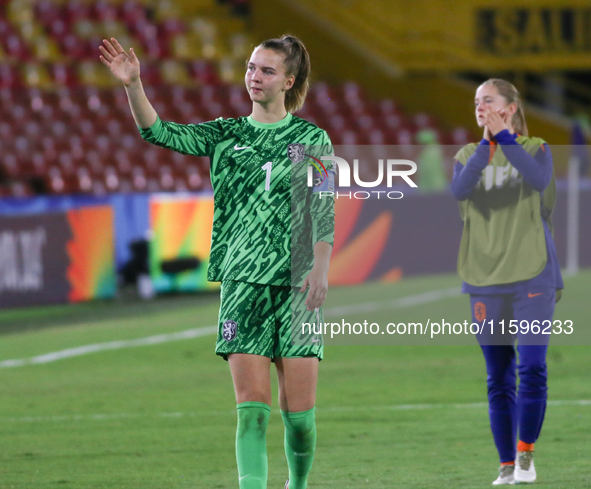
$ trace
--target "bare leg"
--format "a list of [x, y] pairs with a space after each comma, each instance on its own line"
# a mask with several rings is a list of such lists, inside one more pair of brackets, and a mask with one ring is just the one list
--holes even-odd
[[299, 412], [308, 410], [313, 408], [315, 404], [319, 359], [313, 357], [308, 358], [276, 358], [275, 361], [277, 369], [279, 388], [279, 404], [282, 411], [289, 412]]
[[228, 359], [232, 375], [237, 403], [250, 402], [260, 402], [271, 406], [270, 364], [272, 360], [268, 357], [257, 355], [236, 353], [229, 355]]

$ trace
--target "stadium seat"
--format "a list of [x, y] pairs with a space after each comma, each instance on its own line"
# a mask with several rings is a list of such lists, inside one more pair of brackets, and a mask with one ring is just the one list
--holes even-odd
[[[243, 86], [244, 64], [253, 43], [242, 20], [218, 18], [215, 14], [185, 19], [171, 2], [149, 3], [136, 0], [111, 1], [107, 0], [35, 0], [28, 2], [0, 0], [0, 178], [4, 178], [2, 193], [23, 195], [46, 188], [49, 193], [84, 192], [88, 193], [203, 190], [210, 187], [208, 159], [181, 155], [151, 146], [141, 140], [130, 112], [125, 90], [98, 60], [98, 47], [103, 37], [117, 37], [125, 47], [132, 45], [142, 60], [142, 80], [147, 94], [161, 118], [184, 123], [197, 123], [219, 117], [236, 117], [250, 113], [251, 101]], [[370, 101], [358, 83], [348, 82], [339, 87], [319, 82], [311, 88], [305, 107], [297, 115], [326, 128], [334, 144], [414, 144], [415, 130], [427, 127], [436, 130], [445, 142], [464, 144], [472, 137], [463, 127], [444, 133], [430, 114], [405, 115], [394, 100]], [[41, 180], [42, 184], [31, 183], [30, 178]], [[232, 4], [240, 6], [242, 1], [232, 0]], [[13, 190], [11, 181], [20, 183]]]
[[18, 198], [30, 197], [34, 195], [33, 189], [31, 187], [26, 181], [21, 180], [17, 180], [9, 183], [7, 196]]

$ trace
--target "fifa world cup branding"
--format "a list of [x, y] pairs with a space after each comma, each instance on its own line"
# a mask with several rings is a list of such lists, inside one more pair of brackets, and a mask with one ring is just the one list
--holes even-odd
[[38, 227], [31, 230], [13, 231], [7, 230], [0, 233], [0, 293], [4, 290], [21, 291], [30, 291], [43, 289], [43, 269], [42, 250], [47, 241], [45, 228]]

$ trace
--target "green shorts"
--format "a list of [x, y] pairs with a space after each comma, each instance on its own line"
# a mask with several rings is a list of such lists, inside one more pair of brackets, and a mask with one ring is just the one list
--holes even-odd
[[221, 303], [219, 315], [216, 354], [227, 360], [228, 355], [234, 353], [246, 353], [266, 356], [272, 359], [276, 357], [316, 357], [323, 360], [323, 341], [321, 335], [313, 334], [309, 327], [303, 332], [303, 323], [317, 324], [323, 322], [322, 308], [308, 312], [305, 305], [306, 293], [300, 293], [298, 288], [257, 284], [243, 282], [223, 281], [221, 287]]

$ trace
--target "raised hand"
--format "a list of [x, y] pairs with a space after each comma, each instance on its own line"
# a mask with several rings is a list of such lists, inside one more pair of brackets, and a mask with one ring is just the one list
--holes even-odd
[[99, 58], [104, 65], [108, 66], [114, 76], [127, 86], [139, 80], [140, 74], [140, 66], [139, 61], [132, 47], [128, 54], [115, 38], [111, 38], [111, 42], [108, 40], [103, 40], [104, 46], [98, 46], [102, 54]]

